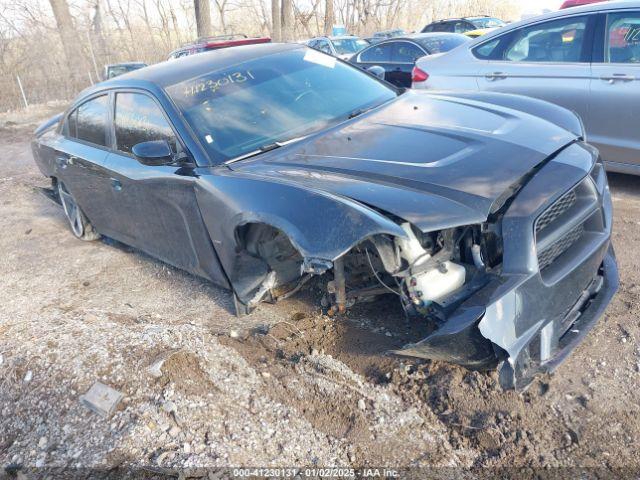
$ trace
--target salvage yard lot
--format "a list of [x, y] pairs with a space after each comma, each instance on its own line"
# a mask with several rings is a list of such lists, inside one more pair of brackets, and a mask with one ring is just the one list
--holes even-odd
[[[537, 379], [525, 393], [501, 392], [495, 374], [474, 373], [452, 365], [387, 357], [383, 353], [421, 335], [422, 326], [406, 323], [395, 300], [357, 308], [344, 317], [334, 319], [321, 315], [314, 287], [278, 305], [262, 305], [252, 316], [236, 319], [229, 293], [112, 241], [81, 243], [70, 234], [61, 208], [43, 196], [37, 187], [48, 186], [33, 162], [28, 144], [34, 121], [48, 113], [39, 111], [14, 119], [0, 118], [0, 395], [0, 465], [37, 466], [147, 466], [167, 468], [205, 466], [459, 466], [470, 467], [569, 466], [615, 468], [640, 466], [636, 445], [640, 434], [640, 255], [640, 177], [610, 175], [615, 211], [614, 243], [619, 262], [621, 287], [607, 314], [553, 377]], [[107, 420], [86, 409], [78, 399], [97, 380], [122, 392], [126, 398]], [[166, 357], [159, 379], [148, 372], [150, 365]]]

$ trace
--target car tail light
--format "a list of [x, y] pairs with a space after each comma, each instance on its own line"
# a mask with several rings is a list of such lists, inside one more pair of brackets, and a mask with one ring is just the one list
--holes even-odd
[[425, 82], [429, 78], [429, 74], [425, 72], [416, 66], [415, 66], [412, 71], [412, 82], [417, 83], [421, 82]]

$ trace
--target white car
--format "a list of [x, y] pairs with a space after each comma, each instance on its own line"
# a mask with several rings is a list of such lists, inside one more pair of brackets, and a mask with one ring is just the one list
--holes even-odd
[[509, 25], [442, 55], [435, 55], [418, 60], [413, 73], [413, 88], [437, 90], [465, 90], [521, 94], [552, 102], [578, 113], [584, 122], [588, 141], [598, 147], [608, 170], [640, 175], [640, 133], [637, 128], [640, 117], [640, 1], [614, 1], [562, 10]]
[[307, 46], [344, 60], [348, 60], [356, 53], [369, 46], [369, 42], [356, 36], [348, 35], [344, 35], [340, 36], [326, 36], [313, 38], [306, 42]]

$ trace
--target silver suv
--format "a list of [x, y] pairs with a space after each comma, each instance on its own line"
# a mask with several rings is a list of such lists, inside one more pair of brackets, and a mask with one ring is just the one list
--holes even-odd
[[509, 25], [442, 55], [428, 57], [418, 60], [414, 74], [413, 88], [447, 90], [476, 90], [527, 95], [552, 102], [577, 112], [584, 122], [589, 142], [598, 147], [609, 171], [640, 175], [640, 133], [637, 126], [640, 116], [640, 1], [616, 1], [564, 10]]

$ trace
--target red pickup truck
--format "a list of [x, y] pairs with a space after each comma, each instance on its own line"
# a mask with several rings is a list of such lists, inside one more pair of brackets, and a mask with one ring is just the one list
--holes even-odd
[[566, 0], [559, 9], [564, 9], [568, 8], [596, 3], [598, 3], [606, 0]]
[[212, 50], [236, 46], [257, 44], [266, 43], [270, 43], [271, 39], [267, 37], [254, 37], [250, 38], [243, 34], [231, 34], [212, 37], [208, 37], [200, 38], [193, 42], [184, 45], [170, 53], [168, 60], [174, 59], [202, 52]]

